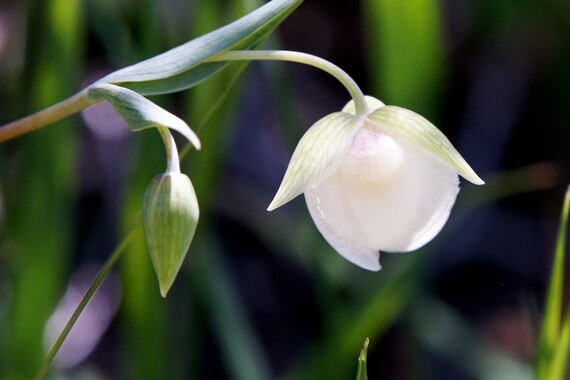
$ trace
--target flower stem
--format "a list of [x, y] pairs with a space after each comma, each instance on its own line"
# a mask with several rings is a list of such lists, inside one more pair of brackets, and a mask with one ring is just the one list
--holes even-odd
[[167, 173], [180, 173], [180, 167], [178, 151], [176, 146], [175, 141], [172, 135], [167, 127], [159, 127], [158, 130], [163, 140], [165, 146], [167, 159]]
[[318, 68], [330, 74], [342, 83], [348, 91], [355, 103], [356, 115], [365, 115], [369, 111], [363, 93], [354, 80], [342, 69], [328, 61], [313, 55], [298, 52], [281, 50], [253, 50], [251, 51], [225, 51], [207, 59], [210, 62], [222, 61], [255, 60], [274, 60], [294, 62], [304, 64]]
[[84, 90], [61, 102], [23, 118], [12, 122], [0, 127], [0, 143], [41, 128], [48, 125], [65, 118], [86, 108], [99, 102], [101, 100], [95, 100], [87, 95], [87, 90]]
[[45, 378], [51, 364], [66, 338], [89, 302], [102, 283], [106, 278], [117, 261], [123, 253], [134, 234], [135, 230], [136, 230], [134, 225], [112, 253], [96, 276], [70, 318], [52, 346], [34, 380], [41, 380]]

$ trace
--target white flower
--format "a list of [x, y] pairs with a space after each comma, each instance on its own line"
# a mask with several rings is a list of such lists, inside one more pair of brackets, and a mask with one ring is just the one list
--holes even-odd
[[364, 116], [355, 115], [353, 101], [349, 102], [341, 112], [331, 114], [316, 122], [298, 143], [281, 185], [268, 210], [272, 210], [288, 202], [299, 194], [304, 193], [310, 213], [318, 229], [331, 246], [346, 259], [363, 268], [370, 270], [380, 270], [379, 251], [406, 252], [418, 249], [433, 239], [445, 225], [459, 190], [459, 174], [472, 183], [480, 185], [484, 183], [471, 168], [442, 133], [428, 121], [414, 112], [395, 106], [386, 106], [375, 98], [365, 97], [371, 113]]

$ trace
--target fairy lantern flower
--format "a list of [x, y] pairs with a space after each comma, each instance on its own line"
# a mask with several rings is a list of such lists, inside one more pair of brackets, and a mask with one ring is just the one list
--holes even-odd
[[316, 122], [306, 133], [298, 143], [279, 189], [268, 210], [277, 208], [303, 193], [313, 221], [326, 240], [339, 254], [360, 267], [375, 271], [381, 269], [379, 258], [380, 251], [393, 252], [408, 252], [418, 249], [433, 239], [446, 223], [459, 191], [459, 175], [477, 185], [484, 183], [439, 130], [423, 117], [409, 110], [395, 106], [387, 106], [377, 99], [366, 96], [367, 110], [363, 115], [356, 114], [354, 101], [349, 102], [342, 111], [331, 114]]

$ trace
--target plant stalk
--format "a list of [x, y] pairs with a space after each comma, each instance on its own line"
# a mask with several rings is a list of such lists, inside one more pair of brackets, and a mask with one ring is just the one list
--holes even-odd
[[330, 74], [342, 83], [348, 91], [355, 103], [356, 114], [362, 116], [368, 114], [368, 108], [363, 93], [356, 83], [344, 70], [330, 62], [316, 56], [310, 54], [298, 52], [282, 50], [259, 50], [233, 51], [225, 51], [207, 59], [206, 62], [227, 61], [238, 61], [245, 60], [249, 61], [258, 60], [273, 60], [294, 62], [304, 64], [318, 68]]
[[180, 173], [180, 165], [178, 152], [176, 144], [174, 139], [171, 133], [167, 127], [159, 127], [158, 130], [163, 140], [165, 147], [167, 159], [167, 166], [166, 173]]
[[17, 137], [48, 125], [81, 111], [86, 108], [101, 101], [96, 100], [87, 96], [87, 90], [84, 90], [61, 102], [23, 118], [12, 122], [0, 127], [0, 143]]
[[96, 276], [78, 305], [63, 329], [52, 346], [46, 357], [35, 378], [35, 380], [43, 380], [45, 377], [55, 357], [71, 330], [99, 287], [109, 274], [114, 265], [122, 255], [131, 239], [134, 235], [135, 227], [132, 227], [120, 243], [112, 253]]

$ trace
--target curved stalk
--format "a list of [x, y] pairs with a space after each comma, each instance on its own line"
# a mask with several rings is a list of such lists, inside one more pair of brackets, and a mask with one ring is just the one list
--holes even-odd
[[176, 146], [175, 141], [172, 135], [167, 127], [159, 127], [158, 130], [163, 140], [165, 147], [167, 159], [167, 166], [166, 173], [180, 173], [180, 167], [178, 151]]
[[132, 227], [125, 237], [112, 253], [96, 276], [78, 305], [70, 318], [52, 346], [34, 380], [43, 380], [45, 377], [55, 357], [71, 330], [86, 307], [93, 296], [110, 272], [114, 265], [123, 253], [131, 239], [134, 235], [135, 227]]
[[65, 118], [101, 101], [89, 97], [86, 89], [63, 101], [33, 114], [0, 127], [0, 143], [14, 138], [43, 127]]
[[273, 51], [269, 50], [235, 51], [230, 50], [221, 53], [207, 59], [206, 62], [227, 61], [238, 61], [245, 60], [249, 61], [258, 60], [273, 60], [294, 62], [304, 64], [318, 68], [330, 74], [342, 83], [348, 91], [355, 103], [356, 115], [364, 115], [368, 113], [368, 108], [363, 93], [354, 80], [343, 70], [334, 64], [319, 57], [310, 54], [283, 50], [277, 50]]

